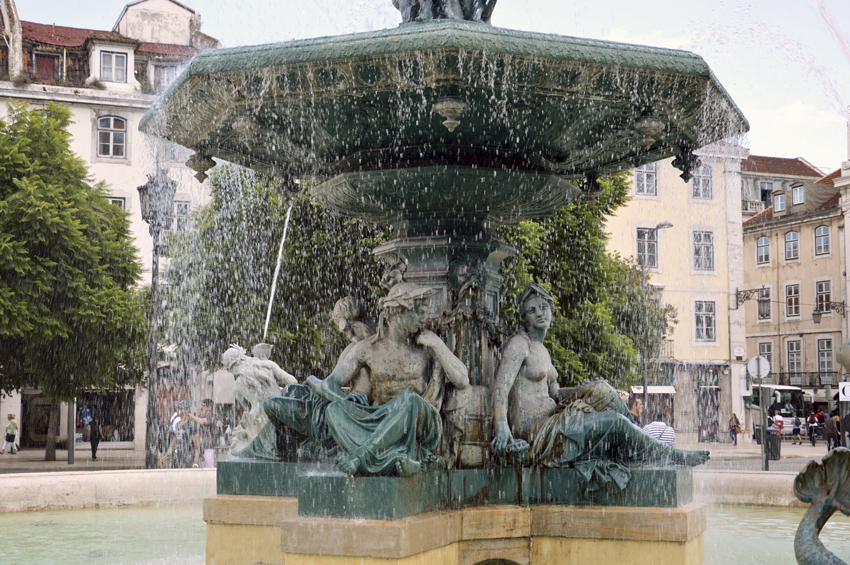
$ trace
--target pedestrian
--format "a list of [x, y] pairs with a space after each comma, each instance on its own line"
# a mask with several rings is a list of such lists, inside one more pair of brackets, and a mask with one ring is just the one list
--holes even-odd
[[816, 446], [816, 437], [818, 426], [818, 421], [815, 413], [809, 415], [807, 419], [807, 424], [810, 442], [811, 442], [813, 446]]
[[201, 409], [201, 415], [197, 416], [190, 414], [187, 416], [199, 425], [201, 447], [200, 468], [211, 468], [215, 467], [214, 459], [215, 447], [215, 440], [219, 424], [213, 409], [213, 401], [209, 398], [202, 400]]
[[737, 436], [740, 430], [740, 422], [737, 417], [737, 416], [734, 412], [729, 422], [729, 433], [730, 437], [733, 442], [733, 445], [737, 446]]
[[839, 417], [836, 415], [828, 417], [825, 424], [824, 434], [827, 444], [827, 451], [830, 451], [839, 445], [839, 433], [838, 431]]
[[784, 417], [778, 412], [776, 412], [774, 418], [774, 424], [773, 424], [776, 429], [776, 435], [781, 435], [782, 431], [784, 427]]
[[643, 429], [645, 432], [659, 440], [661, 442], [671, 446], [675, 443], [676, 437], [674, 429], [666, 424], [665, 417], [661, 414], [657, 414], [653, 422], [646, 425]]
[[641, 417], [643, 409], [643, 403], [642, 399], [634, 395], [630, 399], [629, 407], [629, 411], [632, 416], [634, 422], [639, 424], [641, 421]]
[[796, 412], [792, 412], [792, 445], [796, 444], [799, 440], [799, 444], [802, 445], [801, 431], [802, 421], [800, 417], [798, 417]]
[[845, 416], [840, 423], [840, 430], [844, 439], [844, 447], [850, 447], [850, 438], [848, 438], [848, 434], [850, 434], [850, 411]]
[[162, 456], [160, 461], [164, 465], [169, 456], [171, 456], [171, 468], [195, 468], [200, 467], [198, 463], [200, 448], [198, 424], [189, 417], [190, 403], [185, 400], [180, 400], [177, 407], [177, 418], [172, 418], [173, 427], [175, 436], [167, 450]]
[[0, 454], [4, 454], [7, 446], [11, 445], [11, 454], [17, 454], [17, 447], [16, 443], [17, 441], [18, 425], [15, 419], [15, 415], [11, 413], [7, 417], [7, 423], [4, 441]]
[[89, 433], [92, 456], [92, 461], [98, 461], [97, 456], [97, 449], [101, 439], [105, 439], [100, 422], [97, 415], [96, 411], [93, 411], [91, 415], [90, 428], [90, 433]]

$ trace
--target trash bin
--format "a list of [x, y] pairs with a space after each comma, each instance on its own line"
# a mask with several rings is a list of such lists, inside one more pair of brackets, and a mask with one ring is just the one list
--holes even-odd
[[781, 453], [781, 435], [768, 435], [767, 437], [766, 452], [768, 460], [779, 460]]

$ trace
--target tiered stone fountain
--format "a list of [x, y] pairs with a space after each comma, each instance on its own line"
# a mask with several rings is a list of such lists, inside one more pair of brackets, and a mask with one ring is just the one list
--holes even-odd
[[599, 176], [673, 156], [686, 181], [699, 163], [692, 150], [746, 132], [749, 125], [702, 59], [688, 52], [499, 29], [488, 24], [494, 1], [400, 2], [404, 22], [397, 29], [208, 52], [198, 56], [144, 118], [139, 128], [197, 151], [189, 163], [202, 179], [214, 156], [288, 179], [311, 179], [313, 196], [339, 214], [393, 225], [396, 236], [373, 251], [387, 264], [388, 274], [437, 291], [429, 305], [430, 325], [468, 369], [470, 387], [447, 393], [442, 418], [460, 431], [459, 440], [444, 453], [452, 469], [405, 477], [351, 477], [318, 473], [296, 462], [224, 461], [218, 468], [218, 496], [205, 501], [208, 563], [343, 563], [356, 557], [369, 564], [385, 557], [397, 563], [476, 563], [495, 558], [518, 563], [576, 563], [591, 559], [607, 563], [701, 563], [704, 509], [692, 501], [690, 468], [635, 469], [628, 488], [613, 494], [585, 490], [572, 468], [548, 469], [498, 465], [488, 449], [494, 433], [491, 401], [503, 333], [499, 323], [502, 280], [498, 265], [514, 250], [493, 236], [493, 227], [552, 214], [572, 200], [595, 192]]

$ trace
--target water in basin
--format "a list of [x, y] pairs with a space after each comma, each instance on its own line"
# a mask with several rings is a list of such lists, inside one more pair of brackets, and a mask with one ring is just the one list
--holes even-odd
[[[760, 507], [725, 507], [708, 507], [707, 529], [704, 535], [705, 565], [754, 565], [758, 564], [781, 565], [797, 565], [794, 553], [794, 535], [805, 513], [804, 509]], [[828, 549], [845, 562], [850, 562], [850, 520], [836, 512], [820, 533], [820, 539]]]
[[200, 505], [181, 506], [139, 507], [0, 514], [0, 531], [5, 532], [0, 563], [35, 565], [202, 565], [204, 561], [205, 529]]
[[[3, 562], [42, 565], [61, 563], [65, 565], [200, 565], [204, 563], [205, 529], [200, 505], [89, 510], [0, 514], [0, 531], [10, 532], [15, 542], [3, 544]], [[708, 508], [708, 528], [704, 535], [705, 565], [795, 565], [793, 538], [804, 513], [802, 509], [727, 506]], [[826, 525], [820, 537], [826, 546], [840, 558], [850, 562], [850, 520], [836, 514]]]

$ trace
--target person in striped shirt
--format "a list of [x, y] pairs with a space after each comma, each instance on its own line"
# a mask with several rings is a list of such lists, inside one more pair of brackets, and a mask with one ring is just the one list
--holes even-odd
[[643, 429], [645, 432], [659, 440], [661, 442], [672, 446], [676, 440], [675, 430], [666, 424], [664, 416], [661, 414], [657, 414], [654, 421], [646, 425]]

